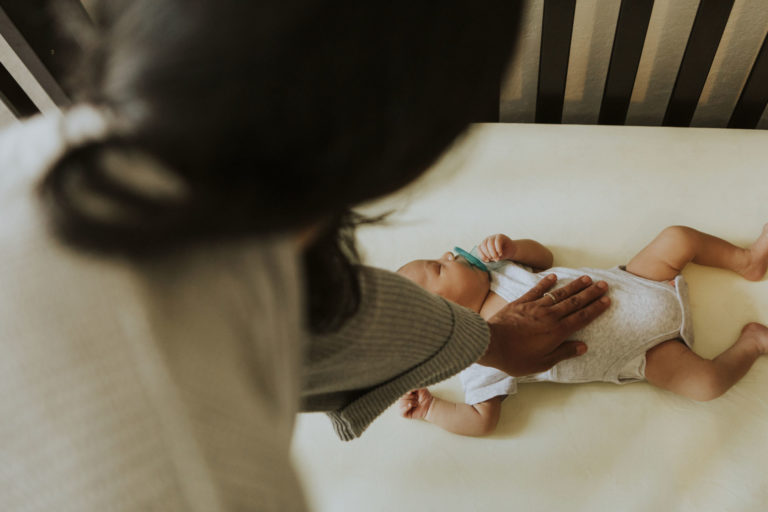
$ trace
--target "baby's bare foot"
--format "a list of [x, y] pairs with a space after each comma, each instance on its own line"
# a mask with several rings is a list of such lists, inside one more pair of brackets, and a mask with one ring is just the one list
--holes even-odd
[[752, 322], [745, 325], [742, 330], [737, 343], [753, 343], [763, 355], [768, 354], [768, 328], [764, 325], [754, 322]]
[[761, 234], [753, 244], [746, 250], [749, 257], [749, 261], [744, 270], [740, 272], [743, 277], [752, 281], [758, 281], [762, 279], [768, 269], [768, 225], [766, 223]]

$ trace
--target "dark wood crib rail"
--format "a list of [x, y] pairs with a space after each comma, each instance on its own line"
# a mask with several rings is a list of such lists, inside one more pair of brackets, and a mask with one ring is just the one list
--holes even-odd
[[[56, 18], [49, 8], [49, 0], [0, 0], [0, 33], [40, 87], [56, 106], [63, 107], [71, 101], [65, 72], [78, 51], [77, 43], [57, 29]], [[690, 126], [693, 117], [734, 4], [734, 0], [700, 0], [662, 123], [666, 126]], [[655, 0], [615, 0], [620, 5], [597, 124], [626, 125], [627, 113]], [[574, 50], [571, 45], [576, 0], [543, 0], [535, 113], [535, 123], [562, 123], [568, 64]], [[768, 36], [763, 42], [727, 124], [731, 128], [756, 128], [768, 102]], [[0, 99], [17, 119], [39, 113], [39, 106], [34, 103], [5, 66], [0, 63]], [[499, 122], [500, 87], [488, 92], [488, 108], [482, 122]], [[80, 0], [54, 0], [59, 6], [64, 5], [87, 21], [89, 17]], [[537, 0], [509, 0], [533, 2]]]

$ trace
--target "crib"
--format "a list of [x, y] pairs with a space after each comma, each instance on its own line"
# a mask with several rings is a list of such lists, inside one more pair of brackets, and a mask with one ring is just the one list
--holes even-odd
[[[360, 207], [367, 214], [396, 210], [386, 224], [367, 227], [358, 236], [366, 263], [393, 270], [409, 259], [437, 256], [455, 245], [470, 247], [486, 235], [502, 231], [515, 238], [533, 238], [552, 248], [557, 265], [607, 267], [624, 263], [665, 226], [683, 223], [743, 245], [752, 241], [768, 220], [768, 132], [768, 48], [768, 6], [764, 0], [524, 0], [519, 41], [498, 88], [488, 93], [486, 113], [422, 179], [395, 195]], [[768, 358], [762, 358], [734, 388], [714, 402], [696, 403], [642, 383], [623, 386], [599, 383], [572, 385], [545, 383], [522, 385], [517, 395], [505, 399], [498, 431], [485, 439], [458, 437], [423, 422], [405, 420], [391, 407], [357, 440], [342, 444], [324, 414], [302, 414], [297, 420], [292, 453], [313, 511], [338, 512], [517, 510], [534, 511], [765, 511], [768, 498]], [[72, 101], [63, 65], [79, 51], [76, 44], [58, 31], [44, 0], [0, 0], [0, 123], [67, 107]], [[752, 320], [768, 324], [768, 283], [746, 281], [726, 271], [690, 265], [684, 272], [690, 288], [697, 354], [711, 358], [734, 341], [742, 325]], [[457, 401], [463, 398], [459, 379], [454, 377], [431, 388], [436, 395]], [[87, 1], [55, 0], [67, 4], [88, 23]]]

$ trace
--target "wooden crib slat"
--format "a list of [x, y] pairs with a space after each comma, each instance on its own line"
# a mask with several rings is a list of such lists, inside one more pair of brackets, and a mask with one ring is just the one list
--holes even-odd
[[654, 0], [622, 0], [618, 18], [611, 57], [598, 119], [599, 124], [619, 125], [625, 123], [626, 117], [652, 11]]
[[0, 64], [0, 99], [16, 118], [27, 117], [39, 113], [38, 109], [23, 89], [19, 85], [4, 65]]
[[692, 119], [713, 61], [732, 8], [735, 0], [701, 0], [672, 93], [663, 122], [663, 126], [689, 126]]
[[[52, 9], [53, 4], [47, 0], [0, 0], [0, 31], [9, 45], [53, 103], [59, 106], [65, 106], [70, 103], [67, 76], [73, 61], [80, 51], [79, 44], [62, 30]], [[55, 0], [56, 6], [60, 8], [66, 7], [71, 17], [78, 16], [83, 23], [90, 23], [90, 18], [79, 0]]]
[[740, 97], [728, 124], [728, 128], [756, 128], [768, 102], [768, 36], [766, 36]]
[[541, 39], [538, 88], [535, 119], [536, 123], [561, 123], [572, 32], [576, 0], [545, 0], [543, 8], [542, 34]]

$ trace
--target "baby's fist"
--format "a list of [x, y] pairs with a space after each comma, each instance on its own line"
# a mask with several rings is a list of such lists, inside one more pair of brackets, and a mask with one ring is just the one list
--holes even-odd
[[497, 234], [486, 237], [478, 246], [478, 250], [483, 260], [487, 262], [491, 261], [496, 262], [502, 260], [510, 260], [514, 258], [515, 251], [516, 247], [514, 241], [504, 234]]
[[425, 388], [409, 391], [398, 400], [398, 406], [401, 416], [410, 419], [424, 419], [431, 405], [433, 398], [430, 392]]

